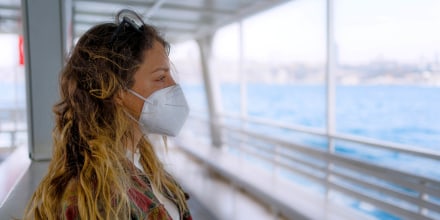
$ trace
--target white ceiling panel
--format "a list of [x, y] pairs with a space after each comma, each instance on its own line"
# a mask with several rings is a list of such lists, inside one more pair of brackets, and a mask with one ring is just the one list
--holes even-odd
[[[112, 22], [117, 11], [126, 8], [134, 10], [142, 15], [146, 21], [156, 26], [164, 33], [166, 38], [171, 42], [182, 41], [203, 36], [215, 32], [218, 28], [241, 19], [248, 16], [268, 9], [289, 0], [72, 0], [73, 25], [73, 29], [75, 36], [79, 36], [92, 26], [99, 23], [108, 22]], [[0, 0], [0, 32], [14, 32], [21, 33], [21, 17], [20, 0]]]

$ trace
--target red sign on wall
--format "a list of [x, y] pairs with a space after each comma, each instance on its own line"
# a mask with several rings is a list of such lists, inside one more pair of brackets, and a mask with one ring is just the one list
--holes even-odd
[[19, 49], [18, 47], [19, 51], [19, 65], [24, 65], [24, 57], [23, 42], [23, 36], [21, 35], [19, 35], [19, 43], [18, 45]]

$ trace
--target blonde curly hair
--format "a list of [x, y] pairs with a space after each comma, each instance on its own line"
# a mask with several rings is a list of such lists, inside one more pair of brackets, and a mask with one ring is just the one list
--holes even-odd
[[[115, 97], [121, 90], [132, 87], [134, 83], [133, 76], [143, 59], [144, 52], [152, 48], [154, 42], [160, 42], [169, 53], [169, 45], [159, 34], [154, 27], [143, 23], [138, 27], [116, 22], [101, 24], [94, 26], [80, 38], [61, 73], [60, 82], [60, 100], [54, 107], [55, 119], [53, 155], [47, 173], [43, 178], [29, 202], [25, 214], [25, 219], [60, 219], [62, 212], [62, 202], [66, 187], [75, 182], [78, 212], [81, 219], [130, 219], [130, 206], [127, 191], [131, 184], [132, 173], [135, 169], [128, 163], [126, 155], [126, 143], [134, 138], [131, 119], [127, 115], [124, 106], [115, 101]], [[165, 170], [161, 162], [157, 157], [151, 144], [146, 138], [142, 138], [137, 145], [140, 155], [140, 162], [147, 177], [158, 188], [161, 193], [171, 193], [181, 212], [186, 208], [185, 196], [182, 190]]]

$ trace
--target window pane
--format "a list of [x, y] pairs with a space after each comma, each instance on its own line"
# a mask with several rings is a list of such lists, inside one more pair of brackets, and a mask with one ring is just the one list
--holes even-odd
[[240, 97], [241, 97], [240, 88], [241, 76], [239, 63], [240, 61], [239, 27], [240, 28], [238, 23], [234, 23], [221, 29], [215, 34], [212, 51], [212, 77], [215, 77], [215, 82], [219, 85], [221, 104], [221, 111], [223, 112], [239, 114], [241, 110]]
[[24, 64], [22, 59], [23, 55], [21, 49], [22, 37], [15, 33], [4, 33], [0, 35], [0, 40], [2, 47], [0, 54], [0, 93], [1, 91], [0, 101], [0, 161], [4, 160], [11, 153], [18, 147], [27, 147], [27, 132], [26, 109]]
[[207, 144], [210, 144], [210, 130], [207, 122], [208, 116], [208, 111], [207, 100], [205, 95], [205, 91], [202, 74], [201, 67], [199, 50], [196, 42], [192, 41], [172, 45], [170, 59], [173, 65], [173, 75], [177, 82], [181, 85], [190, 108], [190, 116], [181, 132], [187, 135], [194, 135], [201, 141]]
[[196, 42], [192, 41], [188, 41], [180, 44], [172, 45], [170, 59], [173, 65], [173, 75], [177, 82], [181, 84], [185, 93], [188, 102], [192, 110], [199, 112], [204, 112], [204, 114], [207, 114], [207, 106], [202, 74], [201, 69], [199, 50]]
[[375, 0], [365, 1], [337, 0], [335, 4], [335, 35], [337, 46], [337, 67], [336, 76], [337, 80], [336, 99], [336, 127], [338, 131], [382, 140], [434, 149], [440, 144], [440, 103], [440, 29], [435, 27], [440, 27], [440, 2], [435, 0], [405, 1], [394, 0], [386, 1]]
[[21, 174], [21, 169], [23, 165], [28, 163], [29, 159], [21, 156], [27, 154], [28, 145], [26, 104], [25, 73], [22, 32], [21, 17], [21, 9], [19, 0], [8, 0], [1, 3], [6, 9], [0, 11], [0, 43], [1, 47], [0, 52], [0, 205], [8, 194]]
[[244, 71], [248, 84], [247, 90], [248, 104], [248, 115], [278, 121], [285, 123], [324, 128], [326, 123], [325, 116], [325, 26], [325, 0], [300, 0], [287, 3], [268, 11], [245, 20], [243, 25], [244, 41]]

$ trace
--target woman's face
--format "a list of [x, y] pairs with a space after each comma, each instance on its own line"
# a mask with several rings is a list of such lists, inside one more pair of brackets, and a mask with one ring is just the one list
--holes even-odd
[[[152, 48], [144, 52], [144, 58], [139, 68], [134, 75], [134, 84], [132, 88], [130, 88], [145, 98], [147, 98], [156, 91], [176, 84], [170, 72], [170, 65], [168, 56], [165, 49], [162, 44], [157, 41], [155, 41]], [[138, 119], [142, 110], [143, 105], [144, 101], [138, 97], [127, 91], [124, 91], [122, 102], [128, 109], [132, 115]]]

